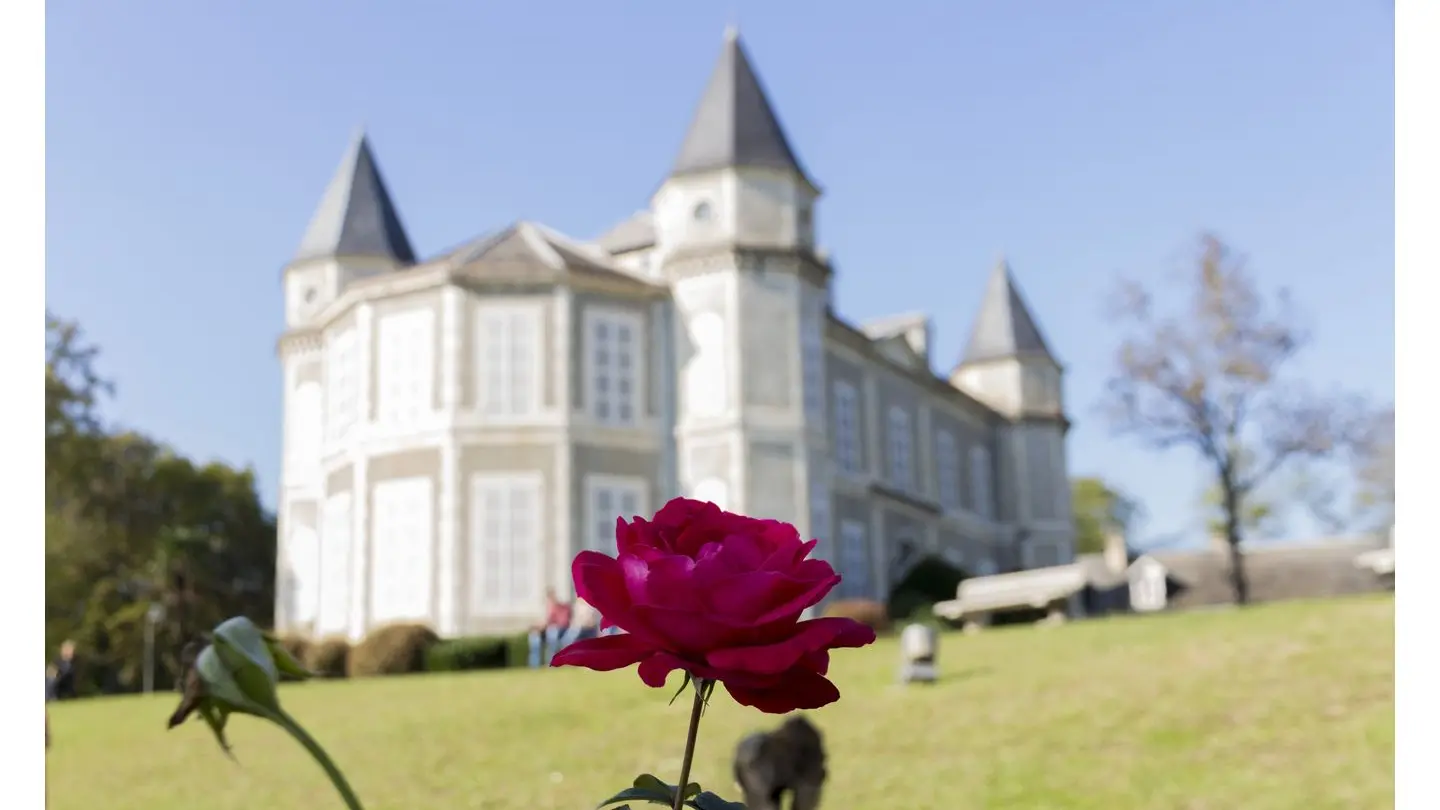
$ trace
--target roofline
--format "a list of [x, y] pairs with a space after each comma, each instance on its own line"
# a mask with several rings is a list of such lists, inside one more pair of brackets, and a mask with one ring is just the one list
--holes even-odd
[[952, 373], [964, 369], [982, 367], [1006, 361], [1016, 360], [1021, 361], [1033, 359], [1045, 360], [1057, 370], [1063, 374], [1067, 367], [1049, 352], [1031, 351], [1023, 351], [1010, 354], [985, 357], [974, 360], [961, 360], [952, 368]]
[[833, 308], [827, 306], [827, 315], [831, 323], [863, 342], [874, 355], [873, 359], [880, 361], [888, 368], [918, 384], [927, 386], [939, 393], [943, 391], [945, 396], [953, 396], [959, 405], [976, 408], [987, 418], [996, 423], [1004, 423], [1010, 421], [998, 411], [964, 391], [954, 386], [947, 380], [935, 374], [933, 369], [916, 370], [899, 366], [879, 353], [877, 341], [869, 336], [835, 312]]
[[648, 198], [653, 203], [654, 199], [671, 179], [701, 177], [710, 174], [716, 174], [727, 171], [737, 172], [748, 171], [757, 171], [768, 172], [780, 176], [797, 177], [803, 181], [817, 199], [824, 196], [824, 189], [812, 180], [805, 171], [766, 166], [727, 166], [679, 172], [670, 172], [661, 180], [657, 183]]

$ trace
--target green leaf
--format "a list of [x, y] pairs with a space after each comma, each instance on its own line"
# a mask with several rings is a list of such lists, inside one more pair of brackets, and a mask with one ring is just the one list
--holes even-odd
[[673, 799], [674, 787], [664, 782], [657, 777], [651, 774], [642, 774], [633, 781], [633, 787], [637, 789], [647, 790], [665, 795]]
[[197, 708], [198, 712], [204, 721], [211, 730], [224, 753], [233, 760], [235, 758], [232, 750], [225, 736], [224, 731], [228, 716], [228, 712], [208, 699], [204, 699]]
[[634, 801], [642, 801], [662, 805], [673, 805], [673, 795], [669, 792], [657, 792], [651, 789], [632, 787], [624, 790], [598, 804], [596, 808], [604, 808], [621, 802]]
[[[673, 804], [676, 786], [667, 783], [652, 774], [643, 774], [634, 779], [633, 788], [664, 794], [669, 802]], [[691, 798], [701, 791], [700, 784], [691, 782], [684, 791], [685, 798]]]
[[269, 634], [263, 634], [264, 642], [280, 674], [299, 679], [306, 679], [314, 677], [314, 673], [307, 669], [291, 655], [289, 651], [273, 636]]
[[697, 810], [746, 810], [746, 806], [741, 803], [728, 801], [711, 792], [706, 791], [700, 793], [685, 803]]
[[683, 672], [683, 679], [680, 687], [670, 700], [668, 705], [672, 705], [679, 696], [684, 693], [686, 689], [691, 683], [691, 675], [687, 672]]

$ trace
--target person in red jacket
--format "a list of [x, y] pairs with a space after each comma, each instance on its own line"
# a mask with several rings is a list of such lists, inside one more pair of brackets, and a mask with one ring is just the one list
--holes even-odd
[[558, 651], [561, 637], [568, 630], [571, 620], [571, 605], [559, 600], [553, 589], [546, 592], [546, 616], [543, 624], [532, 626], [529, 632], [529, 667], [538, 668]]

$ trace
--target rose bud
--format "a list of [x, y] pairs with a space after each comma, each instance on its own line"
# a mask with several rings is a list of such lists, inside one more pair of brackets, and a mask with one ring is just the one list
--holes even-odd
[[281, 674], [303, 679], [311, 675], [272, 637], [264, 633], [247, 618], [237, 616], [219, 625], [207, 643], [191, 642], [182, 654], [182, 702], [168, 722], [170, 729], [181, 723], [192, 713], [198, 713], [211, 728], [222, 748], [229, 754], [230, 749], [222, 731], [230, 713], [248, 714], [279, 722], [283, 719], [276, 688]]

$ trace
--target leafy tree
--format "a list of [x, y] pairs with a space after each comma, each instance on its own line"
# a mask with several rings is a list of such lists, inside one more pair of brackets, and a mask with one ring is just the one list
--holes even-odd
[[1185, 302], [1173, 316], [1156, 315], [1152, 293], [1136, 282], [1124, 283], [1112, 303], [1113, 315], [1127, 331], [1116, 354], [1106, 399], [1113, 429], [1162, 450], [1183, 446], [1197, 452], [1207, 465], [1217, 492], [1230, 559], [1231, 579], [1237, 604], [1249, 601], [1242, 551], [1247, 499], [1276, 474], [1302, 461], [1334, 457], [1352, 449], [1366, 415], [1362, 403], [1352, 396], [1317, 396], [1283, 377], [1286, 367], [1308, 341], [1283, 291], [1268, 301], [1245, 265], [1219, 238], [1207, 234], [1201, 238], [1196, 262], [1179, 279]]
[[1117, 531], [1125, 534], [1142, 512], [1137, 502], [1109, 486], [1106, 482], [1097, 477], [1080, 477], [1071, 480], [1072, 509], [1075, 529], [1076, 554], [1100, 553], [1104, 551], [1106, 534]]
[[[47, 316], [47, 386], [46, 621], [47, 653], [66, 637], [76, 640], [86, 667], [89, 691], [134, 688], [141, 680], [146, 614], [154, 603], [166, 607], [164, 620], [157, 626], [157, 649], [173, 652], [197, 632], [233, 615], [244, 614], [261, 623], [270, 622], [274, 599], [275, 523], [260, 503], [252, 472], [214, 463], [199, 466], [146, 435], [108, 430], [97, 415], [99, 401], [110, 386], [95, 371], [96, 348], [85, 343], [77, 325]], [[167, 654], [160, 657], [156, 685], [165, 686], [178, 674], [178, 660]]]

